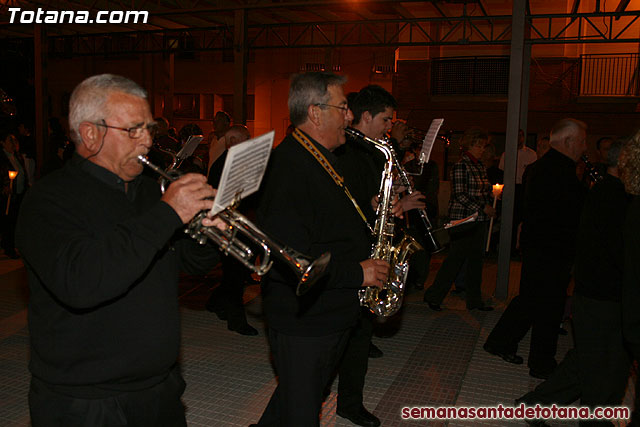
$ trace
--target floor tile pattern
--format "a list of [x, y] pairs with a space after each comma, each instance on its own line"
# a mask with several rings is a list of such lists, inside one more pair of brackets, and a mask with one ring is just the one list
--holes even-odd
[[[405, 406], [477, 406], [512, 405], [514, 399], [535, 387], [539, 381], [529, 377], [526, 365], [514, 366], [484, 352], [482, 344], [504, 308], [504, 303], [496, 302], [497, 310], [493, 312], [467, 312], [462, 297], [449, 295], [443, 304], [445, 310], [441, 312], [430, 311], [422, 301], [422, 291], [409, 290], [401, 315], [377, 323], [374, 342], [384, 353], [384, 358], [370, 359], [365, 392], [365, 406], [382, 420], [384, 426], [426, 425], [473, 426], [526, 425], [522, 422], [463, 420], [435, 421], [405, 421], [401, 419], [401, 408]], [[206, 277], [184, 276], [180, 286], [182, 323], [181, 365], [187, 385], [183, 400], [187, 409], [187, 419], [190, 426], [245, 426], [258, 420], [276, 385], [276, 380], [270, 363], [258, 285], [249, 286], [245, 293], [246, 309], [249, 323], [259, 330], [259, 336], [247, 337], [228, 331], [225, 323], [203, 308], [213, 286], [217, 286], [221, 274], [218, 268]], [[29, 376], [27, 365], [29, 356], [26, 305], [28, 299], [24, 268], [20, 262], [0, 256], [0, 392], [0, 426], [29, 426], [27, 398]], [[353, 424], [335, 415], [337, 380], [323, 406], [321, 421], [322, 427], [345, 427]], [[484, 298], [491, 302], [496, 272], [495, 261], [487, 260], [484, 271]], [[519, 262], [513, 262], [510, 296], [516, 292], [519, 273]], [[560, 338], [558, 358], [571, 346], [570, 336]], [[526, 358], [528, 351], [528, 335], [520, 345], [519, 354]], [[434, 272], [442, 261], [442, 255], [435, 257], [431, 265]], [[578, 423], [552, 422], [554, 426], [572, 426]], [[631, 402], [634, 390], [631, 384], [626, 399]], [[433, 271], [428, 284], [433, 281]]]

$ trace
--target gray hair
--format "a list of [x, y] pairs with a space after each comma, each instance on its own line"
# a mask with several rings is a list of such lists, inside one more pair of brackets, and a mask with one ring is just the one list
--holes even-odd
[[550, 134], [550, 144], [564, 143], [567, 138], [575, 136], [577, 132], [581, 130], [586, 132], [588, 126], [584, 122], [576, 119], [568, 118], [564, 118], [555, 123], [552, 128]]
[[626, 191], [633, 195], [640, 195], [640, 130], [626, 142], [621, 151], [618, 165], [620, 172], [620, 178], [624, 184]]
[[302, 74], [296, 74], [292, 76], [290, 86], [288, 104], [291, 123], [296, 127], [306, 122], [308, 107], [311, 105], [327, 103], [330, 97], [327, 86], [342, 85], [346, 82], [346, 77], [337, 75], [329, 72], [310, 72]]
[[607, 157], [605, 160], [608, 167], [613, 167], [618, 166], [618, 164], [620, 153], [626, 141], [627, 141], [631, 138], [627, 138], [626, 140], [622, 139], [618, 139], [611, 144], [607, 153]]
[[71, 138], [75, 143], [81, 143], [81, 138], [79, 128], [80, 124], [84, 122], [90, 122], [94, 123], [104, 118], [107, 113], [105, 104], [111, 93], [116, 92], [121, 92], [142, 98], [147, 98], [147, 92], [136, 83], [129, 79], [118, 75], [108, 74], [100, 74], [88, 78], [81, 82], [74, 90], [70, 98], [69, 115], [69, 123]]

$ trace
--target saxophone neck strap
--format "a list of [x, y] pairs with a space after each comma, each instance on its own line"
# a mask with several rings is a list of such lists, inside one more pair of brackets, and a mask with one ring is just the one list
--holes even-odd
[[344, 182], [344, 178], [340, 175], [337, 172], [326, 158], [314, 145], [304, 133], [297, 128], [296, 128], [292, 135], [316, 160], [330, 176], [336, 185], [341, 188], [352, 203], [361, 218], [371, 232], [374, 231], [368, 222], [362, 210]]

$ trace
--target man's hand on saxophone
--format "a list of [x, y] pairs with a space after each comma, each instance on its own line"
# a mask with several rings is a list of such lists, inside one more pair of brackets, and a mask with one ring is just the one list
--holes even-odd
[[[396, 217], [403, 218], [403, 211], [404, 213], [403, 207], [400, 203], [400, 201], [397, 195], [395, 195], [392, 201], [392, 214]], [[372, 198], [371, 203], [372, 208], [374, 212], [376, 212], [379, 204], [379, 196], [377, 195]]]
[[390, 266], [388, 262], [380, 259], [367, 259], [367, 260], [360, 262], [360, 264], [363, 270], [363, 281], [360, 287], [376, 287], [381, 289], [383, 285], [387, 280], [389, 273]]

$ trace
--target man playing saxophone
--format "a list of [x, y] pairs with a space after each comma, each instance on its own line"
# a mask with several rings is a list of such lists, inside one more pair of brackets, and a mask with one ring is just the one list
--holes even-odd
[[324, 390], [340, 358], [359, 313], [357, 290], [363, 286], [381, 286], [387, 276], [389, 267], [385, 261], [369, 259], [370, 233], [361, 207], [354, 199], [345, 183], [333, 151], [345, 142], [344, 130], [352, 118], [342, 87], [346, 78], [325, 72], [296, 75], [292, 78], [288, 100], [291, 123], [297, 128], [273, 151], [258, 210], [258, 225], [267, 233], [293, 248], [315, 257], [329, 250], [332, 255], [326, 274], [306, 295], [297, 298], [290, 284], [298, 282], [289, 271], [275, 264], [263, 281], [263, 305], [269, 328], [269, 341], [279, 382], [260, 420], [258, 425], [303, 426], [317, 426]]
[[[358, 425], [374, 427], [380, 425], [380, 421], [363, 406], [363, 391], [369, 356], [382, 356], [382, 352], [371, 343], [373, 330], [372, 315], [369, 308], [363, 307], [357, 325], [352, 332], [347, 348], [339, 367], [339, 380], [337, 406], [337, 414]], [[349, 136], [346, 143], [335, 151], [345, 172], [345, 177], [359, 203], [367, 207], [366, 211], [369, 221], [373, 224], [376, 220], [371, 201], [378, 194], [382, 172], [385, 166], [385, 157], [378, 149], [361, 139]], [[392, 95], [381, 87], [372, 85], [364, 88], [356, 94], [349, 95], [349, 106], [353, 114], [352, 127], [371, 139], [381, 140], [392, 127], [393, 112], [397, 105]], [[395, 213], [400, 214], [405, 208], [424, 208], [423, 195], [417, 192], [403, 200], [395, 207]], [[400, 133], [399, 140], [403, 137]]]

